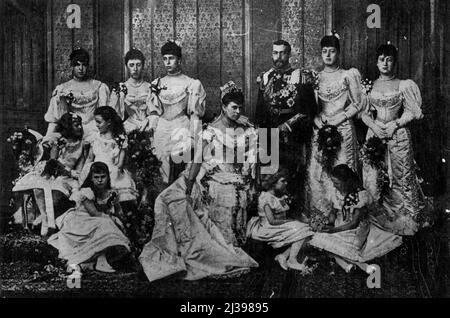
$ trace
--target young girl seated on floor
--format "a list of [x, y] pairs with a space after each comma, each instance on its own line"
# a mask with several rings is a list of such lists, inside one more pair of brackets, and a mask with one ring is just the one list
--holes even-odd
[[130, 252], [129, 239], [123, 234], [115, 222], [113, 214], [120, 209], [117, 193], [111, 190], [110, 173], [107, 165], [102, 162], [95, 162], [91, 165], [89, 173], [80, 190], [73, 193], [70, 199], [76, 202], [76, 207], [68, 211], [56, 219], [56, 224], [60, 231], [49, 238], [48, 243], [59, 250], [59, 257], [66, 260], [69, 267], [92, 261], [96, 261], [95, 269], [104, 272], [115, 272], [107, 260], [107, 255], [110, 260], [118, 260]]
[[342, 164], [334, 167], [331, 173], [331, 178], [334, 185], [337, 190], [335, 193], [330, 193], [330, 199], [333, 204], [333, 209], [330, 213], [330, 220], [335, 219], [334, 225], [325, 225], [320, 232], [315, 233], [309, 243], [310, 245], [333, 254], [337, 262], [344, 270], [348, 272], [356, 265], [365, 271], [369, 271], [372, 267], [369, 267], [366, 262], [386, 254], [401, 245], [402, 241], [401, 237], [384, 230], [377, 224], [373, 220], [368, 213], [368, 207], [372, 202], [372, 198], [368, 192], [362, 188], [358, 175], [346, 165]]
[[305, 265], [298, 262], [297, 256], [306, 239], [314, 234], [308, 225], [287, 217], [287, 213], [289, 206], [286, 200], [286, 190], [287, 184], [285, 171], [280, 171], [272, 175], [268, 175], [263, 182], [262, 186], [265, 191], [261, 192], [258, 202], [258, 216], [251, 219], [247, 226], [247, 236], [251, 238], [269, 243], [274, 248], [279, 248], [289, 246], [284, 252], [276, 256], [276, 260], [285, 271], [289, 268], [303, 271], [306, 269]]

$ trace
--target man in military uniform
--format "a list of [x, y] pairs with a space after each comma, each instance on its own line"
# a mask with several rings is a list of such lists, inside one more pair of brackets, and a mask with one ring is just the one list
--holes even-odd
[[256, 109], [256, 123], [261, 128], [279, 128], [279, 156], [280, 166], [288, 169], [292, 178], [288, 184], [292, 194], [299, 195], [302, 189], [306, 163], [307, 149], [306, 145], [310, 142], [313, 120], [317, 109], [317, 105], [314, 93], [314, 80], [310, 72], [292, 68], [289, 62], [291, 47], [289, 43], [283, 40], [273, 42], [273, 49], [272, 53], [273, 67], [267, 71], [258, 76], [259, 91]]

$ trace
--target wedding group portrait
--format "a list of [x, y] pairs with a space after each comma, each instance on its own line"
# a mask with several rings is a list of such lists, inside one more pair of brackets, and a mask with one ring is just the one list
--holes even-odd
[[0, 0], [0, 133], [0, 295], [5, 298], [42, 297], [254, 298], [437, 298], [450, 296], [450, 167], [450, 115], [450, 2], [441, 0]]

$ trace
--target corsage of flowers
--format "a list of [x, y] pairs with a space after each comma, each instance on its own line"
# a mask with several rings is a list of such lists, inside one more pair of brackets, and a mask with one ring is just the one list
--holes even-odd
[[342, 137], [336, 127], [331, 125], [324, 125], [318, 132], [318, 149], [321, 154], [320, 161], [326, 169], [331, 169], [337, 157], [337, 154], [340, 149], [342, 141]]
[[373, 87], [373, 82], [367, 78], [361, 81], [361, 88], [364, 94], [367, 95], [369, 94]]
[[122, 134], [121, 134], [114, 138], [114, 139], [119, 146], [119, 147], [123, 147], [122, 146], [126, 140], [127, 139], [126, 135]]
[[71, 106], [75, 98], [72, 92], [67, 93], [69, 94], [63, 95], [62, 96], [69, 107]]
[[121, 92], [122, 93], [126, 96], [128, 92], [128, 90], [125, 84], [115, 82], [112, 87], [112, 91], [116, 93], [119, 96]]
[[158, 78], [156, 83], [151, 83], [150, 89], [152, 90], [150, 91], [156, 95], [159, 95], [162, 90], [166, 90], [168, 88], [165, 86], [160, 86], [160, 78]]

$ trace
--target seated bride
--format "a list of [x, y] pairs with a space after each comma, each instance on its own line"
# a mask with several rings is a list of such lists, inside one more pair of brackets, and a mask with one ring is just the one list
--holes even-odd
[[[246, 239], [247, 206], [249, 201], [251, 185], [254, 179], [254, 162], [246, 144], [250, 139], [257, 136], [254, 128], [240, 115], [245, 100], [242, 92], [235, 87], [234, 83], [228, 83], [222, 90], [222, 114], [204, 130], [201, 136], [194, 160], [176, 181], [159, 195], [155, 203], [155, 226], [152, 239], [144, 248], [139, 258], [148, 279], [154, 281], [180, 272], [185, 280], [195, 280], [210, 276], [228, 277], [248, 272], [250, 268], [259, 266], [256, 262], [241, 249]], [[240, 161], [236, 154], [239, 149], [246, 150]]]

